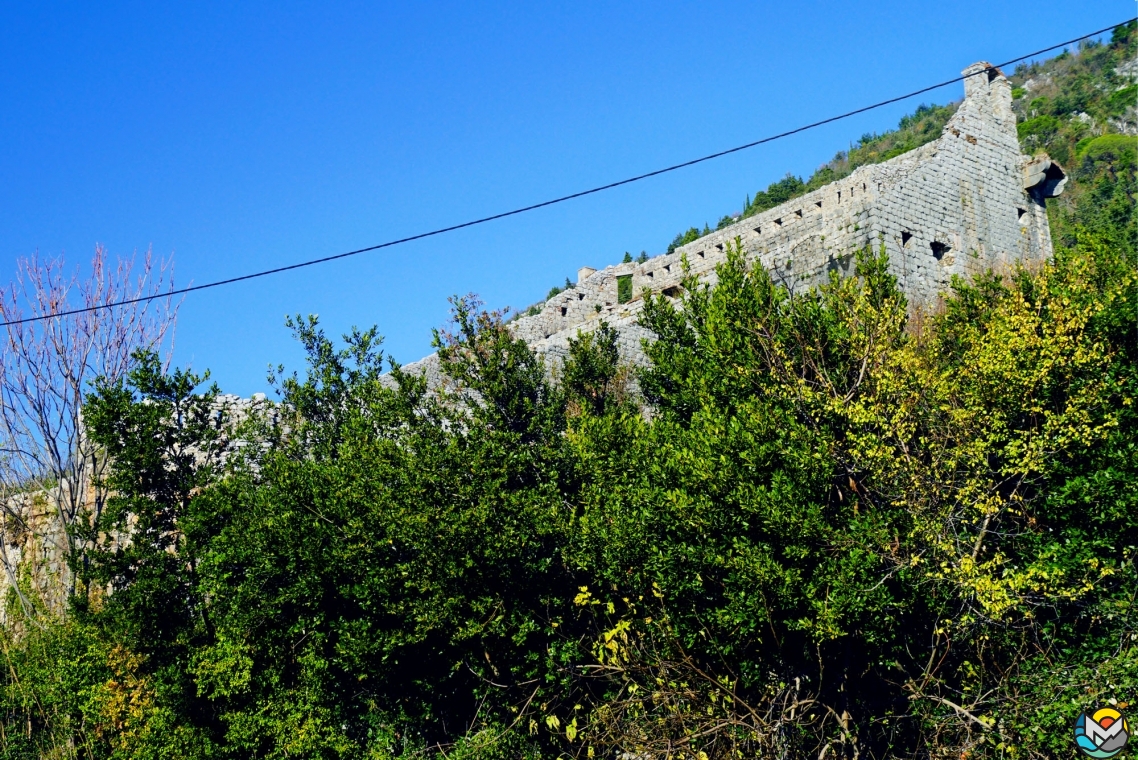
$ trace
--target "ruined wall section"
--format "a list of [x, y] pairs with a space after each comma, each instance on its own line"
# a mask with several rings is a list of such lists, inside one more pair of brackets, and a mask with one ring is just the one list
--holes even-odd
[[[852, 274], [857, 250], [884, 245], [893, 271], [911, 303], [930, 305], [949, 288], [954, 274], [969, 278], [989, 269], [1002, 269], [1015, 261], [1046, 259], [1053, 252], [1043, 200], [1062, 190], [1062, 171], [1046, 159], [1034, 160], [1020, 153], [1009, 84], [1004, 75], [983, 61], [965, 69], [965, 99], [937, 140], [883, 163], [861, 167], [847, 177], [643, 263], [612, 265], [600, 271], [584, 268], [576, 286], [548, 300], [539, 314], [515, 320], [510, 329], [555, 365], [568, 351], [568, 339], [605, 321], [620, 329], [622, 357], [637, 363], [644, 361], [639, 341], [648, 334], [636, 324], [645, 291], [678, 297], [683, 276], [681, 260], [685, 255], [694, 274], [714, 283], [714, 267], [725, 260], [727, 246], [737, 238], [748, 256], [756, 259], [793, 292], [802, 292], [825, 281], [833, 271], [842, 276]], [[621, 304], [619, 280], [631, 276], [632, 298]], [[431, 371], [431, 357], [408, 367]]]

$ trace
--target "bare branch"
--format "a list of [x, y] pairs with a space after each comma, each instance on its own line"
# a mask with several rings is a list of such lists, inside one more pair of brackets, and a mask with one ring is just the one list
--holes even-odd
[[[9, 584], [17, 577], [14, 554], [41, 566], [29, 568], [31, 577], [45, 579], [54, 571], [59, 577], [46, 589], [45, 608], [58, 613], [76, 588], [69, 567], [84, 547], [77, 544], [76, 528], [101, 512], [103, 496], [98, 487], [103, 463], [83, 433], [82, 404], [95, 379], [101, 376], [113, 382], [128, 372], [133, 352], [139, 349], [158, 350], [172, 339], [178, 305], [169, 298], [7, 326], [1, 337], [4, 355], [0, 361], [0, 511], [24, 527], [24, 541], [34, 541], [52, 549], [46, 555], [3, 551], [0, 556]], [[134, 257], [110, 262], [105, 247], [96, 246], [87, 273], [68, 269], [63, 256], [42, 258], [37, 254], [18, 260], [14, 281], [0, 288], [0, 318], [10, 322], [32, 317], [49, 317], [67, 310], [162, 294], [173, 288], [171, 261], [157, 260], [149, 249], [139, 262]], [[45, 496], [48, 509], [32, 515], [30, 494]]]

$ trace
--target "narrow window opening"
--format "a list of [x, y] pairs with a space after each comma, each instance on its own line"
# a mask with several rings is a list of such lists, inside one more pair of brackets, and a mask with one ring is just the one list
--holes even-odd
[[761, 226], [754, 228], [754, 232], [757, 234], [761, 234]]
[[841, 201], [841, 196], [842, 194], [840, 190], [838, 191], [837, 192], [837, 202], [840, 203]]
[[822, 207], [822, 201], [818, 201], [814, 203], [814, 204], [816, 208], [821, 209]]
[[650, 272], [652, 271], [646, 273], [649, 278], [654, 278], [654, 272]]
[[578, 293], [578, 300], [583, 300], [585, 296], [585, 294], [584, 293], [580, 293], [579, 295]]
[[907, 246], [913, 235], [907, 231], [902, 231], [901, 236], [902, 246]]
[[782, 220], [783, 219], [780, 218], [773, 220], [775, 225], [778, 227], [782, 227]]
[[1027, 213], [1026, 209], [1022, 208], [1017, 208], [1017, 219], [1022, 222], [1024, 218]]
[[665, 265], [664, 268], [666, 272], [670, 272], [671, 270], [671, 265], [669, 264], [670, 265]]
[[679, 296], [679, 286], [672, 286], [667, 288], [662, 291], [663, 295], [669, 298], [675, 298]]
[[864, 192], [867, 188], [867, 187], [866, 183], [862, 183], [862, 188]]
[[716, 247], [719, 251], [723, 251], [724, 249], [724, 245], [721, 243], [717, 244], [716, 243]]
[[705, 258], [705, 252], [701, 250], [697, 252], [697, 256], [700, 258]]
[[950, 250], [950, 246], [944, 243], [936, 241], [933, 241], [930, 245], [934, 258], [939, 261], [942, 260], [946, 253]]
[[795, 215], [799, 218], [802, 218], [804, 212], [800, 209], [795, 211]]
[[617, 277], [617, 289], [618, 303], [622, 304], [631, 300], [633, 291], [632, 282], [632, 275], [622, 275]]
[[561, 316], [563, 317], [567, 316], [567, 307], [563, 306], [561, 308]]

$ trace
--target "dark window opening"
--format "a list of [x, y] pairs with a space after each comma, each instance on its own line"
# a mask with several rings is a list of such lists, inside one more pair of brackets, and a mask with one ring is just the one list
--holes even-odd
[[774, 224], [777, 226], [781, 227], [782, 225], [782, 220], [783, 219], [779, 218], [774, 220]]
[[867, 188], [866, 183], [863, 183], [862, 186], [864, 192]]
[[701, 258], [705, 258], [705, 252], [701, 250], [697, 252], [697, 256]]
[[632, 275], [623, 275], [617, 277], [618, 303], [625, 303], [631, 300], [633, 291], [632, 282]]
[[802, 218], [803, 214], [803, 210], [795, 210], [795, 215], [800, 218]]
[[933, 241], [930, 245], [934, 258], [939, 261], [942, 260], [946, 253], [951, 250], [950, 246], [944, 243], [936, 241]]
[[1017, 219], [1022, 221], [1024, 217], [1027, 213], [1027, 210], [1023, 208], [1017, 208]]
[[665, 265], [664, 268], [666, 272], [670, 272], [671, 270], [671, 265], [669, 264], [670, 265]]
[[654, 272], [653, 272], [650, 271], [645, 274], [650, 278], [654, 278]]
[[662, 291], [663, 295], [669, 298], [678, 298], [680, 290], [678, 286], [673, 286], [666, 288]]
[[814, 204], [816, 208], [821, 209], [822, 207], [822, 201], [818, 201], [814, 203]]
[[761, 227], [756, 227], [755, 226], [754, 231], [756, 234], [761, 234]]
[[563, 306], [561, 308], [561, 316], [563, 317], [567, 316], [567, 307]]
[[584, 293], [580, 293], [579, 295], [578, 293], [578, 300], [583, 300], [585, 296], [585, 294]]
[[907, 246], [913, 235], [907, 231], [902, 231], [901, 236], [902, 246]]
[[840, 203], [841, 201], [841, 195], [842, 195], [841, 191], [838, 191], [837, 194], [837, 202]]

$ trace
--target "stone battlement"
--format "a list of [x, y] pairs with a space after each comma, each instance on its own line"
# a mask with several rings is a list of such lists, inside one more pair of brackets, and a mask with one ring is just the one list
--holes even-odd
[[[1044, 199], [1060, 194], [1066, 179], [1060, 167], [1045, 157], [1033, 159], [1020, 153], [1009, 83], [1003, 73], [984, 61], [964, 69], [965, 98], [937, 140], [885, 162], [861, 167], [847, 177], [640, 264], [624, 263], [598, 270], [582, 267], [577, 285], [548, 300], [538, 314], [516, 319], [509, 328], [554, 364], [567, 354], [568, 339], [605, 321], [619, 330], [622, 358], [643, 362], [640, 340], [648, 334], [636, 324], [645, 292], [678, 296], [683, 274], [680, 260], [686, 256], [693, 273], [713, 283], [715, 266], [725, 260], [727, 244], [739, 238], [747, 257], [756, 259], [793, 293], [823, 283], [832, 271], [851, 275], [855, 252], [867, 246], [885, 246], [893, 272], [912, 304], [931, 304], [948, 289], [954, 274], [967, 278], [1018, 261], [1047, 259], [1053, 253]], [[407, 366], [434, 374], [434, 356]]]

